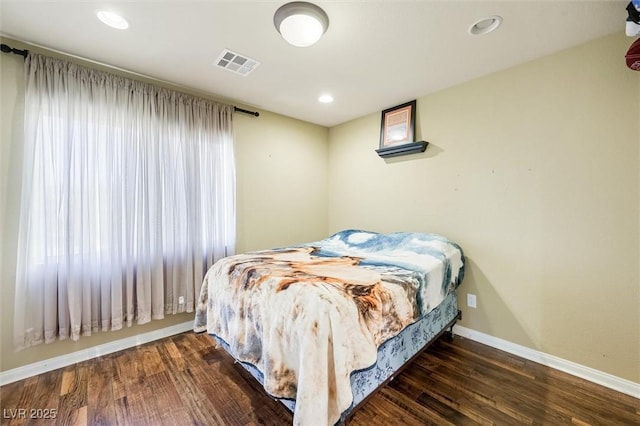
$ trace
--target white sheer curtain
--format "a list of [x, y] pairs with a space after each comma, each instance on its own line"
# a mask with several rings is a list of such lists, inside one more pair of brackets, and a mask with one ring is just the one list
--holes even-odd
[[70, 337], [75, 341], [81, 336], [163, 318], [165, 314], [193, 311], [200, 284], [207, 269], [215, 260], [235, 251], [235, 171], [231, 107], [36, 54], [30, 54], [26, 61], [24, 166], [15, 301], [14, 336], [16, 349]]

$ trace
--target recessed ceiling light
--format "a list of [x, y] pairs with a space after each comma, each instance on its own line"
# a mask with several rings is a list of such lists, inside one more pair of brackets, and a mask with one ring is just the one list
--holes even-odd
[[482, 35], [490, 33], [494, 31], [501, 25], [503, 18], [497, 15], [490, 16], [480, 19], [470, 26], [467, 32], [472, 35]]
[[330, 103], [334, 101], [334, 97], [329, 94], [324, 94], [320, 96], [319, 95], [318, 101], [322, 103]]
[[114, 12], [104, 10], [100, 10], [96, 12], [97, 17], [105, 24], [113, 28], [120, 29], [127, 29], [129, 26], [128, 22], [121, 16]]

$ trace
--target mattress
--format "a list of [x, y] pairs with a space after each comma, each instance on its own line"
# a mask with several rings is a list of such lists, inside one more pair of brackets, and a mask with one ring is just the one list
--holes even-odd
[[[378, 349], [389, 340], [439, 307], [459, 285], [463, 277], [464, 263], [462, 251], [457, 244], [439, 235], [419, 233], [402, 233], [382, 234], [358, 230], [345, 230], [323, 240], [294, 246], [230, 256], [215, 263], [207, 273], [201, 289], [194, 326], [196, 332], [206, 331], [222, 340], [232, 356], [241, 362], [253, 365], [261, 373], [263, 386], [271, 396], [285, 400], [294, 400], [294, 424], [334, 424], [356, 402], [351, 380], [353, 371], [367, 370], [378, 361]], [[368, 388], [368, 373], [363, 373], [355, 388]], [[398, 352], [398, 346], [386, 343], [394, 353]]]

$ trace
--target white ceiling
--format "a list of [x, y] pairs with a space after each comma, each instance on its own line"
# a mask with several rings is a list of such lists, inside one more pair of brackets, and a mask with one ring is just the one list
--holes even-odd
[[[254, 108], [267, 110], [326, 126], [333, 126], [357, 117], [388, 108], [462, 82], [613, 33], [624, 31], [626, 1], [533, 1], [400, 1], [315, 1], [330, 16], [329, 30], [315, 46], [298, 48], [288, 45], [274, 29], [273, 14], [285, 1], [178, 0], [166, 1], [133, 0], [69, 1], [0, 0], [0, 32], [3, 36], [50, 48], [131, 71], [154, 78], [201, 90]], [[262, 62], [254, 72], [245, 77], [213, 66], [224, 47]], [[479, 18], [497, 14], [504, 18], [503, 24], [496, 32], [481, 36], [468, 36], [467, 28]], [[125, 31], [108, 28], [95, 17], [95, 10], [104, 8], [117, 11], [129, 21], [131, 27]], [[331, 105], [317, 102], [319, 94], [330, 92], [336, 99]], [[585, 62], [575, 67], [589, 66], [586, 57]]]

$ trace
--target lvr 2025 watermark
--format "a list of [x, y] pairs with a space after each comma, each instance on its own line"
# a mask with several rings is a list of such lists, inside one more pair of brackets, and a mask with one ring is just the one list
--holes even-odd
[[2, 418], [5, 419], [54, 419], [57, 417], [58, 411], [56, 408], [48, 409], [28, 409], [22, 408], [8, 409], [4, 408], [2, 414]]

